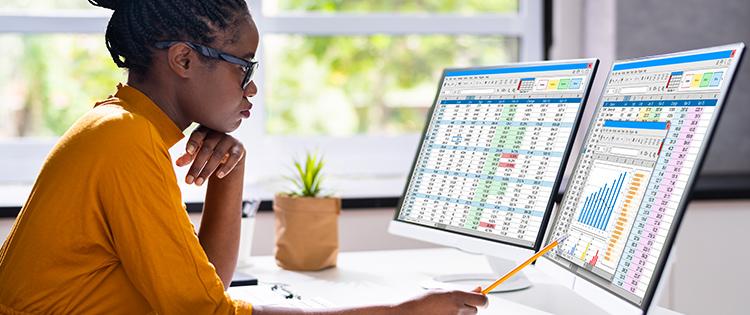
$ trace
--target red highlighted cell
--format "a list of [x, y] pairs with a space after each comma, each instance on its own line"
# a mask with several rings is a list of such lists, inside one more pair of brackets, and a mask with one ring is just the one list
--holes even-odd
[[488, 228], [492, 228], [494, 229], [496, 225], [494, 224], [483, 222], [480, 221], [479, 226], [482, 227]]

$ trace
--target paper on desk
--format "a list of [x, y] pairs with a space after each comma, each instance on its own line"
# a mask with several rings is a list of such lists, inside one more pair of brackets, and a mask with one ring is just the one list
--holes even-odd
[[285, 298], [284, 295], [276, 291], [272, 291], [270, 284], [261, 284], [253, 286], [230, 287], [226, 292], [234, 299], [246, 301], [254, 305], [273, 306], [279, 306], [306, 309], [335, 307], [335, 304], [319, 297], [312, 297], [304, 296], [300, 299], [295, 298], [289, 299]]

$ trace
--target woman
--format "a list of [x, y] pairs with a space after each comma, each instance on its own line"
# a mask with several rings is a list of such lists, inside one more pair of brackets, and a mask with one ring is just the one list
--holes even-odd
[[[121, 314], [250, 314], [307, 314], [299, 310], [262, 307], [231, 299], [225, 292], [236, 264], [239, 239], [240, 204], [246, 151], [241, 142], [225, 133], [236, 129], [244, 118], [249, 117], [252, 104], [247, 100], [258, 92], [251, 77], [257, 65], [253, 58], [259, 43], [259, 35], [244, 0], [88, 0], [94, 5], [114, 10], [106, 32], [106, 45], [117, 65], [129, 70], [127, 85], [120, 85], [115, 95], [98, 104], [71, 127], [48, 156], [31, 193], [0, 253], [0, 314], [64, 313]], [[400, 304], [320, 311], [314, 314], [471, 314], [487, 302], [486, 297], [477, 292], [434, 292]], [[184, 209], [168, 149], [182, 138], [182, 131], [194, 122], [201, 124], [188, 141], [185, 154], [176, 160], [178, 166], [191, 166], [185, 181], [189, 184], [208, 185], [201, 225], [197, 236]]]

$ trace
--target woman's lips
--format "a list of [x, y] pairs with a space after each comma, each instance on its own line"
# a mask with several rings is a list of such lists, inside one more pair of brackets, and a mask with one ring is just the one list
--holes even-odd
[[240, 111], [240, 113], [243, 117], [244, 118], [249, 118], [250, 116], [250, 110], [252, 109], [253, 105], [252, 103], [248, 102], [247, 101], [246, 105], [242, 106], [243, 110]]

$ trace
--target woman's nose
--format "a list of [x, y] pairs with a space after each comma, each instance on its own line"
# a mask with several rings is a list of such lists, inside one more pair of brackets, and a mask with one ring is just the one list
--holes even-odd
[[252, 97], [256, 95], [257, 93], [257, 87], [253, 80], [251, 81], [244, 90], [243, 92], [244, 97]]

